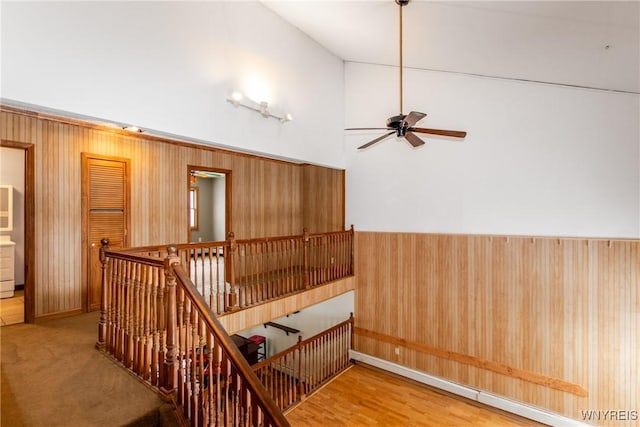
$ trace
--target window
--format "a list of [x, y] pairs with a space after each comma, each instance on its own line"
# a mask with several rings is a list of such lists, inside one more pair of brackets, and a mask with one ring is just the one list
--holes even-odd
[[189, 194], [189, 225], [191, 230], [198, 230], [198, 216], [199, 196], [198, 187], [190, 187]]

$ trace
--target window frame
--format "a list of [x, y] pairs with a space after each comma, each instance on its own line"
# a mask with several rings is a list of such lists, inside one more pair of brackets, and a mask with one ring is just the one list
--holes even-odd
[[[196, 186], [190, 186], [189, 191], [189, 227], [191, 231], [199, 231], [199, 223], [198, 219], [199, 213], [199, 188]], [[191, 206], [195, 203], [195, 206]]]

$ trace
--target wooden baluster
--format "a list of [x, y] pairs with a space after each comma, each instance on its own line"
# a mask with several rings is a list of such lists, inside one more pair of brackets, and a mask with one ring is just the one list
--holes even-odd
[[165, 381], [161, 386], [161, 390], [167, 395], [173, 392], [177, 383], [176, 344], [177, 314], [176, 291], [176, 278], [173, 269], [173, 265], [180, 262], [177, 256], [177, 249], [175, 245], [171, 245], [167, 247], [168, 255], [165, 259], [165, 271], [167, 292], [168, 302], [167, 300], [166, 326], [167, 330], [166, 341], [166, 346], [167, 350], [164, 361]]
[[176, 348], [176, 359], [177, 382], [175, 385], [175, 398], [179, 408], [182, 409], [186, 416], [185, 408], [188, 408], [188, 371], [189, 367], [188, 332], [188, 322], [189, 302], [185, 297], [183, 289], [176, 285], [176, 332], [175, 336]]
[[141, 298], [142, 269], [143, 265], [136, 263], [134, 271], [134, 296], [133, 294], [134, 301], [133, 310], [134, 314], [133, 319], [133, 339], [132, 358], [133, 356], [132, 364], [133, 370], [137, 375], [141, 374], [141, 367], [139, 360], [141, 352], [142, 334], [142, 296]]
[[303, 264], [298, 253], [298, 241], [303, 239], [296, 237], [288, 241], [288, 253], [287, 262], [289, 267], [287, 276], [289, 277], [288, 284], [288, 288], [296, 291], [299, 290], [305, 289], [306, 286], [304, 282], [303, 273], [302, 275]]
[[256, 268], [255, 275], [256, 279], [255, 281], [257, 294], [256, 297], [256, 303], [260, 303], [265, 301], [265, 289], [266, 285], [265, 276], [268, 271], [272, 266], [267, 265], [265, 257], [265, 241], [254, 243], [256, 255], [255, 270]]
[[153, 271], [151, 266], [145, 266], [144, 287], [144, 310], [145, 314], [144, 321], [144, 328], [143, 333], [144, 337], [143, 352], [143, 378], [149, 381], [150, 369], [150, 362], [151, 354], [150, 349], [152, 344], [151, 329], [151, 292]]
[[116, 267], [114, 289], [114, 321], [113, 344], [113, 354], [115, 358], [119, 360], [119, 351], [120, 337], [122, 325], [122, 315], [121, 311], [122, 297], [122, 280], [124, 264], [124, 260], [116, 260], [115, 267]]
[[258, 280], [257, 273], [258, 269], [257, 262], [258, 257], [257, 254], [257, 243], [251, 243], [247, 245], [248, 270], [247, 279], [251, 285], [250, 286], [250, 292], [251, 298], [250, 305], [254, 305], [257, 301], [258, 289]]
[[109, 281], [109, 295], [108, 299], [109, 303], [107, 314], [107, 329], [106, 346], [108, 353], [114, 355], [116, 326], [115, 314], [116, 302], [117, 298], [116, 295], [117, 282], [118, 260], [112, 258], [109, 264], [110, 268]]
[[159, 342], [156, 348], [157, 352], [157, 357], [159, 380], [158, 386], [161, 387], [166, 381], [166, 371], [164, 368], [164, 362], [166, 355], [167, 331], [167, 316], [168, 314], [166, 300], [168, 300], [167, 293], [167, 278], [163, 267], [163, 271], [159, 273], [160, 286], [158, 290], [158, 299], [157, 303], [158, 309], [157, 320], [159, 327], [159, 332], [158, 336]]
[[240, 307], [238, 306], [240, 298], [236, 297], [235, 268], [236, 244], [234, 232], [228, 232], [228, 245], [225, 249], [225, 254], [224, 258], [225, 266], [224, 264], [225, 274], [231, 286], [227, 289], [226, 282], [224, 287], [226, 307], [225, 311], [230, 311]]
[[353, 341], [353, 337], [354, 321], [355, 321], [354, 317], [353, 312], [350, 313], [349, 324], [349, 349], [353, 349], [354, 348]]
[[216, 282], [216, 267], [215, 263], [217, 259], [218, 253], [218, 248], [211, 245], [209, 245], [208, 250], [208, 280], [205, 280], [205, 283], [203, 287], [205, 291], [203, 294], [210, 308], [213, 313], [218, 314], [218, 308], [217, 304], [215, 300], [216, 296], [215, 290], [217, 285]]
[[108, 299], [108, 286], [107, 263], [106, 250], [108, 250], [109, 241], [107, 237], [101, 240], [101, 245], [99, 253], [99, 256], [101, 264], [101, 294], [100, 315], [100, 319], [98, 325], [98, 340], [95, 346], [103, 351], [105, 348], [105, 343], [107, 319], [107, 312], [110, 302]]
[[197, 407], [199, 393], [197, 380], [199, 359], [203, 357], [198, 357], [198, 353], [202, 356], [200, 349], [197, 346], [199, 341], [198, 336], [198, 313], [192, 303], [191, 306], [191, 315], [189, 320], [191, 337], [188, 352], [189, 358], [187, 362], [188, 366], [190, 366], [190, 371], [187, 380], [189, 383], [191, 392], [189, 401], [190, 417], [193, 421], [193, 425], [197, 425]]
[[127, 317], [126, 314], [126, 297], [127, 277], [128, 263], [122, 260], [121, 265], [120, 275], [118, 307], [118, 323], [119, 327], [117, 341], [116, 357], [119, 361], [123, 361], [126, 326]]
[[126, 315], [125, 324], [125, 335], [124, 346], [123, 363], [127, 368], [131, 368], [133, 340], [133, 290], [134, 286], [133, 281], [134, 272], [133, 272], [135, 265], [133, 262], [128, 262], [127, 273], [125, 280], [126, 285], [125, 288], [125, 311]]
[[303, 355], [302, 336], [298, 334], [297, 348], [296, 350], [298, 362], [298, 376], [297, 374], [298, 381], [298, 385], [297, 389], [298, 397], [299, 398], [295, 400], [301, 400], [305, 398], [304, 387], [303, 383], [304, 381], [304, 374]]
[[[217, 291], [216, 301], [218, 309], [217, 314], [223, 313], [226, 309], [226, 284], [225, 275], [226, 271], [224, 265], [224, 257], [221, 258], [220, 249], [216, 256], [216, 269]], [[222, 272], [220, 266], [222, 261]], [[224, 252], [224, 247], [221, 247]]]
[[309, 289], [311, 286], [311, 282], [309, 264], [309, 254], [310, 238], [309, 233], [306, 227], [303, 230], [303, 256], [304, 278], [304, 283], [305, 289]]
[[252, 275], [254, 278], [253, 282], [254, 286], [254, 298], [251, 303], [255, 304], [261, 302], [261, 291], [262, 285], [260, 282], [259, 272], [261, 269], [260, 263], [261, 265], [260, 242], [256, 242], [252, 244], [253, 259], [252, 266], [253, 264]]

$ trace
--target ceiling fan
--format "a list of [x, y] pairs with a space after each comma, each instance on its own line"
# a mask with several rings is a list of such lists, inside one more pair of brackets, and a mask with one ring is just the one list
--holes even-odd
[[462, 131], [458, 131], [413, 127], [427, 114], [413, 111], [406, 115], [402, 113], [403, 109], [403, 53], [402, 49], [403, 43], [403, 30], [402, 23], [403, 13], [402, 9], [409, 3], [409, 0], [395, 0], [395, 3], [399, 5], [399, 26], [400, 30], [399, 45], [400, 99], [400, 114], [387, 119], [385, 128], [348, 128], [344, 130], [388, 130], [389, 132], [357, 148], [363, 149], [371, 146], [395, 133], [397, 137], [404, 137], [414, 148], [426, 143], [414, 133], [428, 134], [460, 138], [465, 138], [466, 132]]

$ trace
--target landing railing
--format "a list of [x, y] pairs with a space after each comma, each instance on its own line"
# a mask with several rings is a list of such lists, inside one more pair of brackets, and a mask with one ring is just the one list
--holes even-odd
[[300, 402], [319, 387], [344, 370], [351, 364], [348, 350], [352, 348], [353, 313], [349, 319], [308, 339], [304, 340], [299, 337], [297, 344], [252, 366], [255, 373], [281, 410], [285, 410]]
[[[233, 233], [229, 233], [228, 241], [176, 244], [177, 255], [194, 285], [205, 298], [214, 313], [219, 314], [249, 307], [335, 280], [353, 275], [353, 226], [348, 230], [328, 233], [310, 234], [305, 229], [302, 235], [242, 240], [236, 240]], [[125, 254], [162, 259], [167, 256], [166, 247], [160, 246], [149, 246], [122, 250], [118, 252]]]
[[[323, 235], [309, 235], [236, 241], [231, 233], [228, 241], [171, 246], [110, 250], [107, 239], [103, 239], [100, 254], [102, 266], [102, 296], [97, 347], [106, 352], [151, 386], [172, 397], [190, 425], [256, 425], [272, 426], [288, 425], [281, 412], [216, 318], [214, 314], [237, 310], [353, 274], [353, 227], [351, 230]], [[303, 393], [314, 383], [310, 374], [314, 370], [305, 366]]]
[[189, 426], [289, 426], [285, 418], [222, 326], [208, 307], [208, 303], [195, 287], [181, 264], [175, 247], [168, 247], [166, 259], [109, 251], [102, 248], [101, 255], [103, 281], [101, 313], [97, 346], [120, 362], [129, 370], [173, 400]]

